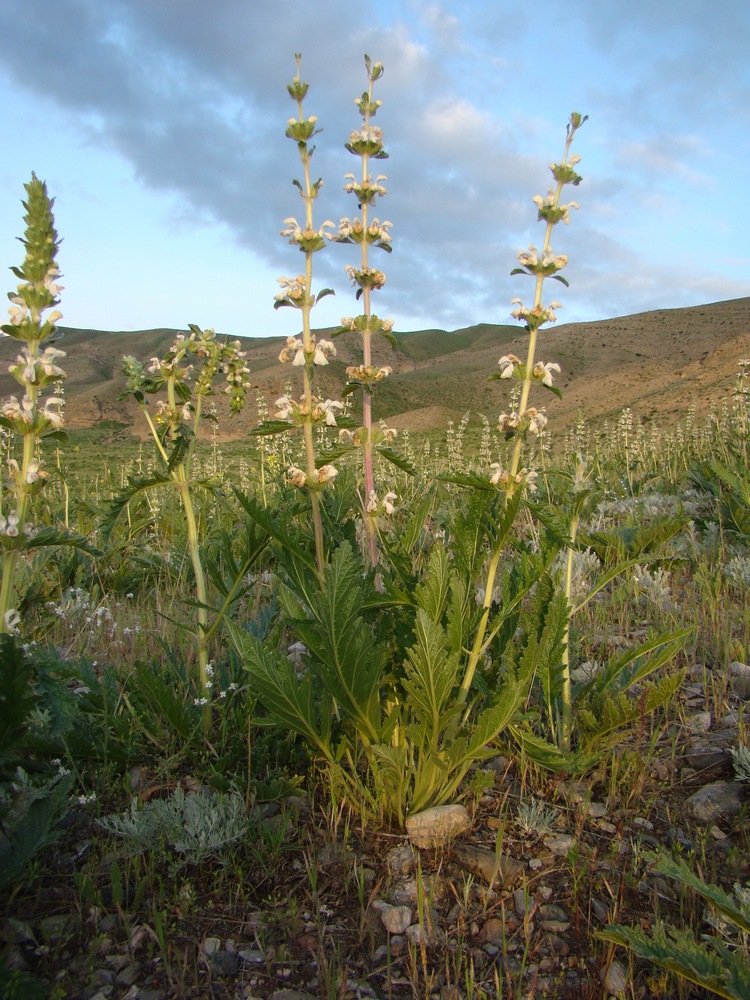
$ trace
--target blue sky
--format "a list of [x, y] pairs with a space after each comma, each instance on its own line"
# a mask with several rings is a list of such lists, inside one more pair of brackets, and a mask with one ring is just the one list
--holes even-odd
[[[119, 330], [200, 325], [233, 335], [262, 336], [296, 334], [299, 318], [289, 310], [272, 310], [277, 277], [299, 273], [303, 256], [278, 235], [287, 216], [302, 216], [303, 206], [290, 181], [300, 173], [295, 146], [283, 134], [294, 108], [286, 93], [297, 50], [303, 54], [303, 78], [312, 84], [305, 108], [321, 125], [312, 170], [325, 181], [315, 220], [355, 215], [356, 204], [342, 189], [345, 174], [357, 166], [342, 145], [359, 120], [353, 101], [365, 87], [364, 52], [385, 64], [378, 119], [391, 158], [380, 165], [389, 180], [377, 214], [393, 222], [393, 254], [378, 261], [389, 279], [374, 303], [379, 315], [395, 319], [397, 331], [509, 322], [512, 298], [531, 294], [523, 279], [509, 277], [518, 251], [543, 238], [531, 198], [549, 187], [548, 164], [561, 155], [567, 116], [573, 109], [591, 116], [576, 139], [584, 182], [571, 195], [581, 206], [569, 227], [557, 227], [553, 248], [570, 256], [568, 290], [556, 285], [549, 295], [563, 301], [559, 322], [606, 318], [650, 309], [691, 305], [750, 295], [750, 264], [744, 203], [750, 159], [750, 7], [745, 0], [566, 0], [524, 5], [504, 0], [461, 2], [310, 0], [4, 0], [0, 8], [0, 105], [6, 130], [0, 166], [0, 268], [21, 262], [23, 184], [33, 170], [49, 184], [62, 237], [63, 325]], [[337, 289], [313, 313], [314, 326], [332, 325], [357, 311], [343, 268], [355, 260], [353, 247], [333, 246], [316, 256], [316, 286]]]

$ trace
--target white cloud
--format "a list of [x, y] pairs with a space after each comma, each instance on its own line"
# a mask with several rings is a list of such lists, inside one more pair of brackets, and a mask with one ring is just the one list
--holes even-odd
[[[721, 240], [725, 260], [740, 260], [746, 236], [735, 207], [749, 144], [750, 76], [739, 38], [750, 29], [750, 9], [738, 3], [712, 17], [703, 0], [685, 0], [678, 20], [667, 5], [635, 0], [626, 6], [555, 0], [533, 7], [483, 2], [349, 3], [327, 0], [314, 3], [180, 0], [66, 0], [5, 0], [0, 8], [0, 65], [9, 83], [0, 96], [11, 124], [14, 103], [57, 109], [59, 136], [49, 124], [48, 146], [66, 146], [65, 158], [38, 152], [26, 121], [13, 133], [13, 161], [24, 164], [18, 177], [5, 165], [7, 184], [17, 190], [29, 174], [18, 145], [49, 166], [62, 190], [89, 185], [99, 201], [89, 222], [104, 227], [95, 244], [106, 240], [107, 197], [128, 198], [127, 184], [107, 187], [105, 163], [125, 165], [134, 205], [158, 205], [151, 238], [143, 221], [141, 247], [127, 249], [150, 275], [160, 264], [149, 257], [149, 246], [180, 239], [199, 247], [202, 233], [215, 226], [206, 248], [237, 248], [238, 274], [251, 263], [256, 280], [296, 270], [294, 252], [278, 235], [283, 219], [301, 210], [290, 180], [300, 172], [294, 144], [283, 137], [284, 123], [294, 109], [285, 91], [294, 71], [293, 52], [303, 51], [303, 77], [312, 83], [306, 107], [322, 125], [312, 169], [326, 181], [316, 212], [320, 219], [354, 214], [355, 206], [342, 194], [343, 175], [356, 165], [342, 145], [357, 120], [353, 100], [364, 88], [363, 52], [387, 66], [377, 94], [384, 102], [378, 117], [392, 158], [377, 166], [387, 176], [389, 193], [377, 213], [394, 221], [394, 253], [382, 263], [389, 277], [377, 311], [446, 327], [507, 318], [512, 297], [524, 292], [509, 275], [518, 249], [542, 238], [531, 198], [549, 187], [548, 164], [561, 155], [567, 114], [574, 106], [592, 116], [577, 141], [585, 183], [572, 196], [582, 204], [571, 225], [555, 234], [555, 248], [572, 256], [565, 318], [620, 309], [631, 312], [657, 295], [683, 297], [686, 290], [750, 289], [741, 267], [716, 274], [710, 242]], [[315, 259], [320, 281], [339, 287], [336, 313], [352, 312], [342, 268], [352, 251], [338, 246]], [[683, 245], [693, 255], [676, 275], [662, 261]], [[175, 288], [173, 302], [174, 324], [185, 322]]]

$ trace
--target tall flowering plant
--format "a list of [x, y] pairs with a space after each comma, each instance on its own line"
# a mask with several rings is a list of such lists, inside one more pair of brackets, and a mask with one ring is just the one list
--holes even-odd
[[373, 265], [370, 259], [371, 248], [392, 252], [391, 222], [374, 216], [375, 203], [387, 193], [382, 181], [387, 180], [384, 174], [372, 179], [371, 161], [387, 159], [388, 155], [384, 148], [382, 130], [371, 122], [383, 102], [373, 99], [373, 88], [384, 72], [383, 64], [364, 56], [369, 88], [354, 101], [362, 117], [361, 128], [352, 131], [345, 148], [361, 161], [359, 176], [352, 173], [346, 175], [345, 191], [356, 198], [360, 216], [341, 218], [337, 239], [341, 243], [358, 245], [361, 249], [359, 265], [347, 265], [345, 270], [356, 290], [356, 298], [362, 302], [362, 313], [356, 317], [344, 317], [337, 334], [353, 331], [361, 333], [363, 352], [362, 365], [347, 367], [348, 381], [345, 394], [362, 389], [362, 428], [351, 437], [363, 447], [363, 459], [367, 548], [370, 565], [377, 563], [376, 529], [374, 515], [380, 508], [375, 488], [373, 464], [373, 445], [386, 433], [386, 444], [395, 432], [382, 432], [373, 428], [372, 411], [372, 396], [376, 385], [392, 373], [390, 367], [373, 364], [372, 341], [374, 335], [382, 335], [395, 348], [392, 320], [379, 318], [372, 310], [372, 293], [382, 288], [387, 280], [383, 271]]
[[66, 354], [51, 345], [59, 336], [57, 324], [63, 315], [55, 308], [60, 300], [59, 270], [56, 259], [60, 243], [54, 223], [53, 208], [54, 200], [49, 198], [45, 184], [34, 175], [25, 187], [28, 199], [24, 202], [26, 230], [21, 241], [26, 251], [22, 266], [10, 268], [20, 281], [15, 291], [7, 293], [11, 303], [10, 322], [2, 327], [3, 333], [19, 342], [19, 355], [8, 370], [22, 389], [21, 397], [12, 394], [0, 407], [0, 425], [21, 443], [20, 458], [8, 458], [0, 514], [0, 551], [2, 555], [2, 582], [0, 586], [0, 633], [12, 633], [18, 630], [20, 614], [16, 605], [15, 585], [19, 557], [32, 549], [49, 544], [85, 544], [82, 538], [47, 527], [39, 530], [32, 521], [32, 498], [43, 489], [48, 475], [39, 453], [40, 443], [46, 439], [64, 437], [61, 397], [50, 392], [66, 374], [57, 364]]
[[[213, 685], [209, 647], [212, 636], [222, 615], [218, 615], [213, 625], [209, 626], [209, 589], [201, 548], [202, 531], [193, 495], [196, 486], [211, 490], [211, 482], [196, 480], [193, 475], [193, 454], [206, 398], [214, 393], [216, 384], [223, 380], [223, 392], [229, 399], [230, 414], [238, 414], [244, 406], [249, 373], [239, 341], [225, 342], [218, 339], [213, 330], [203, 330], [191, 324], [189, 333], [179, 334], [163, 357], [153, 356], [146, 365], [131, 355], [122, 359], [122, 367], [128, 384], [121, 397], [132, 395], [141, 410], [148, 425], [160, 462], [153, 475], [143, 478], [131, 478], [127, 487], [114, 500], [102, 525], [105, 538], [109, 536], [119, 515], [138, 494], [170, 486], [178, 493], [185, 517], [188, 549], [194, 575], [197, 610], [196, 642], [200, 690], [199, 703], [208, 706]], [[148, 404], [148, 396], [158, 397], [153, 415]]]
[[313, 255], [323, 249], [335, 224], [328, 219], [316, 230], [313, 219], [313, 206], [322, 185], [322, 179], [312, 181], [311, 161], [315, 148], [309, 141], [318, 133], [316, 116], [306, 117], [303, 103], [310, 86], [300, 78], [301, 56], [296, 54], [297, 73], [287, 89], [290, 96], [297, 106], [297, 117], [289, 119], [285, 135], [296, 142], [303, 171], [303, 179], [294, 181], [304, 204], [304, 223], [292, 217], [286, 219], [281, 234], [305, 256], [304, 272], [295, 277], [279, 278], [280, 291], [275, 298], [275, 308], [290, 307], [299, 310], [302, 320], [301, 337], [290, 336], [278, 359], [301, 369], [303, 377], [302, 394], [299, 401], [287, 394], [278, 399], [276, 417], [281, 423], [263, 422], [255, 433], [274, 433], [301, 426], [305, 448], [305, 469], [292, 465], [287, 472], [288, 482], [307, 491], [311, 501], [318, 571], [322, 572], [324, 561], [323, 527], [320, 506], [320, 491], [336, 477], [338, 471], [331, 463], [316, 463], [314, 432], [315, 425], [337, 426], [337, 415], [345, 408], [342, 402], [330, 399], [322, 400], [313, 393], [315, 371], [318, 366], [324, 366], [337, 355], [332, 341], [316, 338], [311, 329], [311, 312], [316, 303], [334, 292], [326, 287], [316, 294], [312, 292]]

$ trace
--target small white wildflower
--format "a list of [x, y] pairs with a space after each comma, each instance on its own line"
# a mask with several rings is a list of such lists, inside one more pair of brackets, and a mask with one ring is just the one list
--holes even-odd
[[498, 364], [501, 368], [500, 375], [501, 379], [508, 379], [513, 377], [517, 365], [521, 363], [519, 358], [513, 354], [512, 354], [501, 357], [498, 362]]
[[17, 634], [21, 619], [20, 613], [14, 608], [10, 608], [4, 615], [3, 620], [5, 631], [11, 634]]
[[198, 707], [202, 707], [208, 704], [208, 699], [205, 697], [201, 697], [199, 698], [194, 698], [193, 702], [194, 706]]

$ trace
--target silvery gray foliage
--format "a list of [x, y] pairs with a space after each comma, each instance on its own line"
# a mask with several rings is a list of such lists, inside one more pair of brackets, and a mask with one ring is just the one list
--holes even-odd
[[141, 805], [136, 797], [132, 799], [129, 811], [120, 815], [110, 815], [99, 820], [99, 824], [108, 832], [126, 839], [135, 853], [150, 850], [161, 850], [168, 847], [183, 855], [188, 863], [198, 864], [210, 857], [220, 858], [222, 850], [247, 834], [248, 822], [244, 800], [239, 794], [216, 795], [209, 793], [186, 793], [179, 787], [169, 798], [152, 800]]
[[551, 832], [559, 814], [555, 809], [536, 799], [532, 798], [519, 802], [516, 816], [516, 820], [526, 834], [533, 833], [539, 835]]
[[746, 781], [750, 782], [750, 748], [740, 742], [736, 748], [731, 748], [730, 752], [733, 758], [735, 776], [738, 781]]

